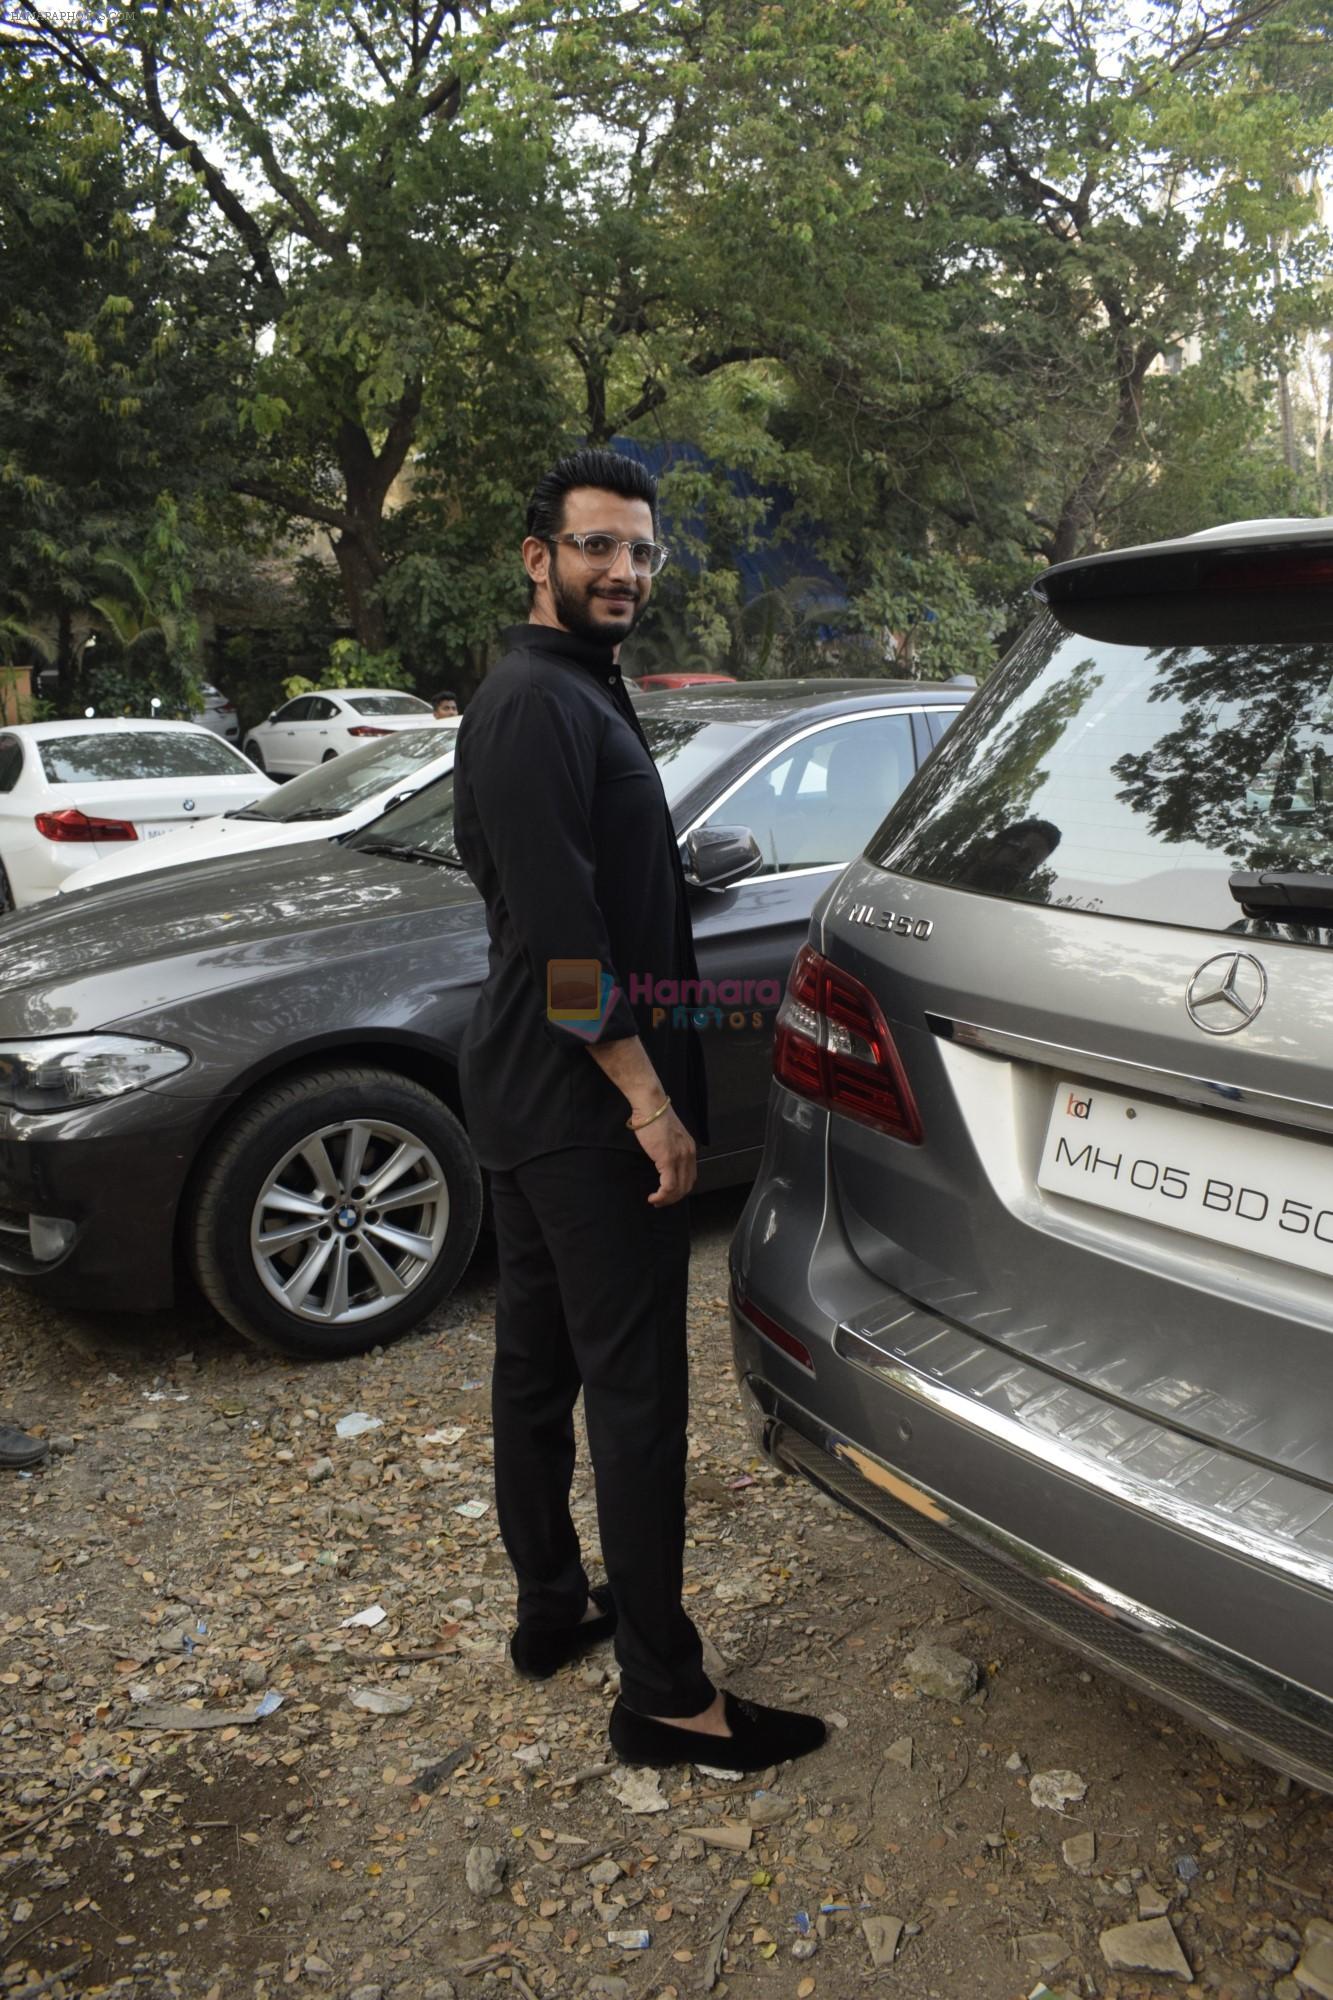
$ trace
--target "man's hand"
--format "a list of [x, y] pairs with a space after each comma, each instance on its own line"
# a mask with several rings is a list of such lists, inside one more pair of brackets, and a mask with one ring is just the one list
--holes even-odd
[[658, 1206], [672, 1205], [687, 1196], [694, 1186], [697, 1174], [697, 1151], [695, 1142], [672, 1108], [646, 1125], [634, 1135], [659, 1172], [659, 1188], [648, 1197], [649, 1205]]

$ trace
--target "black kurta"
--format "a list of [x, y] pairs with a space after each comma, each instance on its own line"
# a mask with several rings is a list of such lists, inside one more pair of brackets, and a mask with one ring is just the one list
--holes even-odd
[[[686, 888], [669, 808], [611, 649], [553, 628], [526, 624], [506, 633], [509, 648], [468, 706], [458, 733], [454, 786], [456, 848], [485, 901], [490, 942], [488, 974], [462, 1043], [461, 1082], [470, 1135], [482, 1165], [502, 1170], [574, 1145], [641, 1150], [626, 1126], [627, 1102], [589, 1054], [589, 1043], [639, 1035], [678, 1113], [697, 1141], [707, 1137], [702, 1056], [694, 1029], [674, 1024], [671, 1004], [659, 1011], [650, 993], [657, 983], [697, 979]], [[548, 1009], [548, 968], [558, 962], [594, 961], [610, 982], [601, 1019], [559, 1020]]]

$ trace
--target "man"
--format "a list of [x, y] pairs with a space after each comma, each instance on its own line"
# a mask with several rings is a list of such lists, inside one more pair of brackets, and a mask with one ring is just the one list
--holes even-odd
[[[474, 1146], [489, 1174], [499, 1262], [493, 1407], [498, 1521], [518, 1582], [518, 1624], [510, 1649], [518, 1670], [542, 1679], [614, 1631], [622, 1684], [610, 1721], [612, 1745], [626, 1761], [662, 1766], [691, 1760], [747, 1771], [817, 1748], [825, 1733], [818, 1718], [759, 1707], [714, 1690], [703, 1670], [700, 1637], [681, 1606], [687, 1405], [688, 1196], [705, 1118], [700, 1050], [692, 1033], [652, 1023], [652, 1010], [625, 997], [648, 981], [697, 977], [684, 878], [665, 798], [619, 670], [619, 646], [642, 614], [666, 552], [657, 540], [656, 485], [641, 464], [610, 452], [584, 451], [561, 461], [534, 490], [522, 553], [530, 584], [530, 623], [508, 633], [508, 649], [470, 704], [459, 733], [454, 795], [456, 845], [487, 904], [490, 968], [462, 1046], [462, 1095]], [[582, 1386], [609, 1587], [590, 1593], [568, 1504], [574, 1461], [573, 1409]]]
[[459, 715], [459, 709], [456, 697], [452, 691], [445, 690], [437, 693], [433, 699], [433, 715], [436, 720], [450, 719]]

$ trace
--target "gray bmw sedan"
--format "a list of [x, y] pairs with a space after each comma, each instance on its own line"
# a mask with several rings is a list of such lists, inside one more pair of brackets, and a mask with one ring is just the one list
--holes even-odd
[[1311, 1783], [1333, 1788], [1333, 521], [1252, 524], [1064, 565], [1041, 580], [1042, 613], [816, 912], [779, 1016], [765, 1156], [732, 1248], [734, 1342], [745, 1402], [768, 1453], [988, 1595], [1132, 1682]]
[[[486, 968], [485, 912], [452, 847], [452, 776], [444, 776], [348, 838], [133, 876], [0, 921], [0, 1270], [72, 1303], [113, 1308], [163, 1308], [192, 1280], [241, 1332], [296, 1355], [347, 1355], [408, 1333], [447, 1295], [470, 1259], [482, 1212], [482, 1180], [463, 1125], [456, 1050]], [[709, 1075], [712, 1141], [700, 1178], [706, 1186], [747, 1180], [760, 1155], [774, 1013], [813, 905], [953, 721], [967, 696], [956, 686], [874, 680], [746, 683], [643, 696], [640, 711], [683, 845], [700, 969], [711, 996], [658, 995], [663, 1006], [697, 1008]]]

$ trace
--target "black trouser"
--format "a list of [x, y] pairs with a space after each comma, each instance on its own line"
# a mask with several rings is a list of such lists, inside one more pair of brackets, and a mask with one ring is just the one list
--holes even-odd
[[491, 1175], [491, 1190], [499, 1263], [492, 1415], [499, 1528], [517, 1576], [519, 1618], [541, 1628], [576, 1624], [585, 1609], [589, 1589], [568, 1504], [575, 1454], [573, 1407], [583, 1387], [603, 1557], [618, 1611], [616, 1644], [624, 1703], [641, 1714], [693, 1716], [708, 1706], [715, 1693], [703, 1671], [700, 1639], [681, 1605], [688, 1394], [686, 1332], [689, 1244], [688, 1204], [653, 1209], [646, 1201], [658, 1178], [645, 1154], [573, 1147]]

